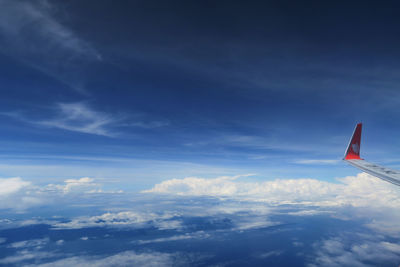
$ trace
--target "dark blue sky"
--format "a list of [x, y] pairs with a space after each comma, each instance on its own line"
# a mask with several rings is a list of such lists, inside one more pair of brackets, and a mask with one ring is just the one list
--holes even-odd
[[0, 1], [0, 120], [2, 127], [0, 135], [0, 177], [21, 176], [44, 183], [54, 180], [86, 176], [118, 180], [133, 190], [142, 189], [167, 178], [180, 178], [193, 175], [207, 177], [223, 174], [256, 173], [259, 180], [307, 177], [326, 180], [357, 173], [339, 161], [355, 123], [361, 121], [365, 124], [362, 153], [368, 158], [397, 168], [400, 143], [397, 137], [400, 130], [398, 76], [399, 69], [400, 21], [397, 4], [389, 2], [379, 3], [337, 1], [329, 3], [318, 1], [300, 2], [292, 1], [140, 1]]

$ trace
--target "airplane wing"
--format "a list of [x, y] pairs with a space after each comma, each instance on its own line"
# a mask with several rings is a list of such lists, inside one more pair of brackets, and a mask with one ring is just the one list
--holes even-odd
[[357, 124], [349, 143], [345, 154], [343, 160], [367, 173], [386, 181], [396, 185], [400, 186], [400, 171], [395, 170], [380, 166], [376, 164], [368, 162], [360, 158], [360, 151], [361, 137], [362, 123]]

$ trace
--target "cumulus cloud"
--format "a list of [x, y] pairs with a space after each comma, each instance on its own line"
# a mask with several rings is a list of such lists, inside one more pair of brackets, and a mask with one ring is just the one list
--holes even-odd
[[41, 202], [39, 198], [31, 194], [33, 187], [29, 181], [25, 181], [19, 177], [13, 178], [4, 178], [0, 179], [0, 209], [5, 208], [24, 209], [24, 208], [39, 204]]
[[230, 196], [239, 195], [243, 193], [243, 192], [247, 193], [247, 190], [239, 187], [240, 182], [236, 182], [234, 181], [240, 177], [250, 176], [251, 174], [241, 175], [231, 177], [227, 176], [218, 177], [213, 179], [209, 179], [194, 177], [189, 177], [182, 179], [173, 179], [164, 181], [160, 184], [155, 185], [152, 189], [141, 191], [144, 193], [161, 193], [181, 195], [185, 195], [200, 196], [204, 195], [215, 196]]
[[26, 187], [30, 186], [31, 184], [30, 182], [22, 180], [20, 177], [16, 177], [14, 178], [0, 179], [0, 197], [9, 195], [17, 192]]
[[[269, 214], [278, 213], [294, 216], [308, 216], [325, 215], [345, 220], [356, 218], [366, 218], [364, 225], [376, 231], [397, 236], [400, 231], [400, 227], [397, 223], [400, 219], [400, 193], [397, 187], [364, 173], [339, 179], [337, 183], [327, 182], [311, 179], [291, 179], [260, 182], [248, 182], [241, 176], [227, 176], [210, 179], [194, 177], [168, 180], [163, 182], [144, 192], [140, 197], [151, 197], [162, 196], [174, 203], [178, 203], [175, 197], [198, 197], [203, 199], [198, 206], [191, 204], [190, 208], [181, 206], [177, 211], [159, 212], [160, 204], [148, 211], [136, 209], [102, 213], [96, 216], [84, 216], [73, 218], [69, 221], [49, 222], [55, 228], [65, 228], [72, 229], [98, 226], [103, 227], [135, 227], [150, 226], [160, 229], [182, 229], [182, 210], [188, 215], [193, 214], [204, 216], [212, 216], [222, 214], [226, 216], [234, 215], [232, 222], [234, 229], [246, 229], [268, 227], [277, 223], [269, 219]], [[101, 185], [94, 178], [85, 177], [78, 179], [66, 179], [63, 184], [51, 184], [41, 187], [35, 186], [19, 178], [0, 179], [0, 184], [9, 184], [13, 186], [2, 187], [0, 208], [10, 208], [21, 209], [46, 203], [51, 199], [55, 202], [62, 200], [66, 205], [71, 204], [75, 198], [85, 196], [89, 202], [79, 202], [79, 206], [94, 203], [89, 201], [91, 192], [102, 192]], [[205, 207], [204, 197], [215, 197], [226, 200], [217, 205], [212, 205]], [[277, 207], [284, 205], [296, 205], [296, 209], [286, 211]], [[238, 199], [241, 204], [237, 204]]]
[[351, 176], [339, 179], [337, 183], [326, 182], [314, 179], [280, 179], [271, 181], [259, 182], [253, 182], [237, 181], [238, 176], [232, 177], [220, 177], [211, 179], [192, 177], [181, 179], [174, 179], [168, 180], [156, 185], [151, 189], [143, 191], [143, 193], [154, 193], [193, 196], [210, 196], [239, 198], [249, 200], [263, 201], [271, 203], [284, 204], [296, 203], [301, 204], [324, 206], [341, 206], [345, 205], [360, 206], [367, 206], [400, 207], [400, 193], [396, 187], [379, 179], [365, 173], [361, 173], [356, 176]]
[[225, 176], [211, 179], [192, 177], [181, 179], [176, 179], [168, 180], [156, 185], [151, 189], [143, 191], [145, 193], [158, 193], [182, 195], [195, 196], [219, 196], [242, 197], [250, 197], [262, 199], [266, 199], [270, 201], [294, 201], [297, 199], [307, 200], [316, 199], [321, 200], [321, 197], [332, 196], [338, 193], [338, 185], [313, 179], [293, 179], [269, 181], [259, 183], [255, 182], [247, 182], [235, 181], [241, 176], [229, 177]]
[[94, 183], [94, 178], [84, 177], [83, 178], [77, 179], [68, 179], [63, 182], [66, 184], [51, 184], [47, 185], [46, 190], [55, 190], [60, 191], [64, 193], [69, 193], [73, 192], [77, 193], [84, 192], [92, 192], [93, 188], [97, 188], [101, 185]]
[[[68, 202], [68, 197], [72, 201], [78, 194], [81, 196], [94, 193], [116, 193], [114, 192], [105, 191], [101, 190], [102, 184], [96, 183], [94, 178], [85, 177], [78, 179], [66, 179], [63, 184], [50, 184], [42, 186], [33, 185], [30, 181], [23, 180], [22, 178], [17, 177], [15, 178], [0, 178], [0, 209], [13, 209], [21, 211], [34, 206], [43, 205], [49, 203], [49, 199], [53, 199], [50, 203], [54, 203], [61, 200]], [[26, 220], [20, 224], [29, 224], [34, 224], [39, 222], [35, 220]], [[0, 220], [0, 223], [6, 223], [8, 222]], [[117, 191], [119, 194], [121, 191]]]
[[[227, 204], [210, 208], [207, 212], [226, 213], [240, 213], [239, 209], [243, 209], [252, 214], [262, 214], [251, 210], [256, 207], [254, 203], [265, 203], [267, 207], [264, 214], [279, 213], [294, 216], [308, 216], [325, 215], [343, 220], [363, 219], [365, 226], [377, 232], [396, 237], [400, 237], [400, 227], [398, 223], [400, 219], [400, 192], [397, 187], [365, 173], [361, 173], [356, 176], [351, 176], [337, 179], [337, 183], [327, 182], [311, 179], [291, 179], [260, 182], [249, 182], [237, 180], [238, 177], [220, 177], [211, 179], [192, 177], [181, 179], [171, 179], [156, 185], [152, 188], [142, 192], [156, 194], [182, 196], [210, 196], [225, 199], [232, 199], [237, 201], [253, 203], [247, 207], [237, 205], [233, 207]], [[267, 216], [250, 216], [244, 217], [236, 216], [235, 220], [236, 228], [257, 227], [262, 227], [275, 224], [269, 220]], [[286, 211], [278, 208], [283, 204], [296, 205], [296, 210]], [[277, 206], [277, 211], [270, 209]]]
[[[66, 218], [56, 218], [45, 223], [51, 226], [51, 231], [97, 227], [106, 227], [108, 232], [132, 229], [154, 229], [156, 235], [129, 240], [129, 244], [136, 246], [173, 242], [185, 242], [185, 240], [209, 240], [233, 231], [241, 234], [251, 229], [268, 227], [270, 233], [282, 231], [298, 231], [293, 228], [302, 226], [287, 226], [287, 221], [304, 220], [308, 220], [303, 216], [328, 216], [335, 219], [352, 220], [360, 226], [362, 233], [347, 233], [345, 229], [333, 229], [329, 236], [324, 235], [312, 245], [313, 250], [308, 258], [310, 266], [353, 266], [378, 265], [382, 262], [390, 262], [397, 264], [400, 259], [400, 246], [392, 239], [400, 230], [398, 223], [400, 216], [399, 191], [397, 187], [366, 174], [361, 174], [338, 179], [337, 183], [320, 181], [312, 179], [295, 179], [252, 182], [241, 176], [219, 177], [211, 179], [193, 177], [165, 181], [155, 186], [144, 194], [130, 195], [137, 197], [126, 202], [118, 202], [118, 206], [107, 206], [103, 205], [108, 199], [96, 204], [102, 207], [95, 216], [81, 216]], [[15, 254], [2, 259], [0, 263], [7, 264], [28, 263], [37, 256], [47, 259], [36, 263], [46, 262], [44, 266], [52, 266], [72, 264], [90, 266], [102, 266], [104, 261], [109, 265], [140, 265], [141, 261], [134, 263], [133, 258], [140, 259], [142, 254], [130, 251], [106, 256], [64, 255], [58, 256], [54, 253], [42, 254], [41, 246], [48, 248], [49, 239], [33, 239], [4, 245], [11, 249], [19, 250]], [[30, 192], [36, 190], [48, 198], [52, 196], [76, 197], [72, 192], [87, 192], [93, 189], [89, 185], [98, 183], [92, 178], [85, 177], [78, 179], [68, 179], [62, 184], [45, 186], [40, 188], [28, 185], [16, 191], [20, 193], [29, 188]], [[279, 257], [288, 252], [282, 248], [260, 251], [251, 256], [261, 259]], [[309, 249], [307, 244], [302, 240], [293, 238], [288, 241], [290, 247], [297, 250]], [[79, 242], [100, 240], [97, 236], [85, 231], [75, 241]], [[166, 264], [176, 264], [175, 255], [162, 254]], [[64, 241], [53, 241], [54, 245], [64, 246]], [[92, 201], [89, 193], [87, 203], [78, 203], [85, 205]], [[132, 208], [127, 208], [127, 202]], [[69, 242], [66, 238], [65, 245]]]

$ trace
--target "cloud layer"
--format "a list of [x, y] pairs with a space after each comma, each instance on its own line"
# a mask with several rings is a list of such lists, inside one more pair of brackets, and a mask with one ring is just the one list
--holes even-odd
[[28, 208], [40, 205], [45, 205], [45, 206], [58, 201], [71, 201], [78, 196], [82, 197], [86, 194], [97, 193], [99, 192], [108, 193], [107, 191], [103, 192], [101, 188], [101, 184], [95, 183], [93, 178], [85, 177], [78, 179], [66, 179], [63, 184], [51, 184], [40, 186], [35, 185], [19, 177], [14, 178], [4, 178], [0, 179], [0, 209], [13, 209], [21, 211], [28, 209]]
[[173, 255], [165, 253], [159, 253], [155, 252], [151, 253], [137, 253], [133, 251], [126, 251], [107, 257], [70, 257], [48, 263], [37, 265], [36, 266], [48, 267], [67, 266], [88, 266], [92, 267], [125, 266], [146, 266], [150, 267], [167, 266], [173, 266], [176, 262]]
[[236, 180], [241, 176], [231, 177], [220, 177], [212, 179], [208, 179], [195, 177], [190, 177], [182, 179], [174, 179], [168, 180], [156, 185], [151, 189], [143, 191], [145, 193], [157, 193], [190, 196], [205, 196], [228, 197], [241, 198], [249, 200], [254, 200], [280, 204], [289, 203], [300, 203], [324, 206], [350, 205], [355, 206], [377, 206], [400, 207], [400, 193], [394, 185], [384, 182], [379, 179], [365, 173], [361, 173], [356, 176], [351, 176], [339, 179], [337, 183], [326, 182], [314, 179], [286, 179], [261, 182], [248, 182]]
[[[292, 231], [299, 234], [305, 232], [303, 222], [313, 216], [339, 222], [343, 228], [330, 228], [329, 235], [316, 238], [312, 244], [307, 244], [307, 240], [293, 239], [288, 244], [297, 250], [311, 249], [308, 261], [309, 266], [353, 266], [378, 265], [383, 262], [391, 262], [395, 264], [400, 260], [400, 248], [395, 238], [400, 238], [399, 232], [400, 208], [398, 188], [366, 174], [362, 173], [357, 175], [338, 179], [338, 183], [325, 182], [312, 179], [295, 179], [254, 182], [246, 181], [248, 175], [227, 176], [210, 179], [194, 177], [167, 180], [136, 196], [128, 195], [119, 198], [115, 194], [113, 202], [102, 193], [92, 194], [93, 189], [101, 189], [101, 184], [92, 178], [68, 179], [62, 184], [36, 186], [20, 178], [0, 179], [0, 185], [12, 185], [0, 192], [3, 207], [12, 208], [17, 199], [28, 197], [37, 199], [36, 203], [25, 204], [26, 208], [35, 205], [44, 205], [48, 202], [62, 203], [67, 209], [80, 207], [84, 212], [67, 218], [55, 217], [48, 219], [37, 218], [37, 212], [34, 212], [35, 218], [21, 222], [17, 226], [25, 226], [37, 224], [48, 224], [50, 231], [63, 233], [81, 231], [79, 235], [73, 237], [73, 242], [100, 242], [106, 235], [100, 236], [85, 228], [103, 229], [104, 233], [111, 233], [125, 231], [152, 232], [160, 235], [144, 235], [139, 238], [128, 238], [126, 242], [131, 246], [146, 247], [161, 246], [169, 242], [214, 242], [220, 236], [258, 231], [274, 234], [280, 231]], [[69, 264], [100, 266], [105, 263], [113, 265], [136, 264], [145, 264], [146, 260], [169, 266], [176, 264], [176, 255], [162, 252], [124, 251], [104, 256], [84, 255], [60, 255], [55, 251], [48, 251], [48, 244], [52, 242], [58, 247], [68, 244], [72, 241], [65, 237], [49, 238], [45, 236], [43, 238], [18, 241], [11, 243], [4, 238], [2, 245], [14, 250], [14, 254], [0, 259], [0, 263], [13, 264], [28, 262], [37, 259], [46, 266], [59, 266]], [[258, 259], [268, 259], [285, 255], [286, 251], [280, 248], [257, 252], [253, 256]], [[349, 233], [346, 222], [356, 223], [357, 227]], [[0, 224], [11, 224], [16, 221], [4, 221]]]

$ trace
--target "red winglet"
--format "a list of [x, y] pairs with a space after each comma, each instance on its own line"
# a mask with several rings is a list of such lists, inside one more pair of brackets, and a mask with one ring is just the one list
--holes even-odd
[[361, 135], [362, 123], [358, 123], [355, 129], [349, 144], [346, 151], [344, 159], [346, 160], [355, 159], [361, 159], [360, 157], [360, 153]]

